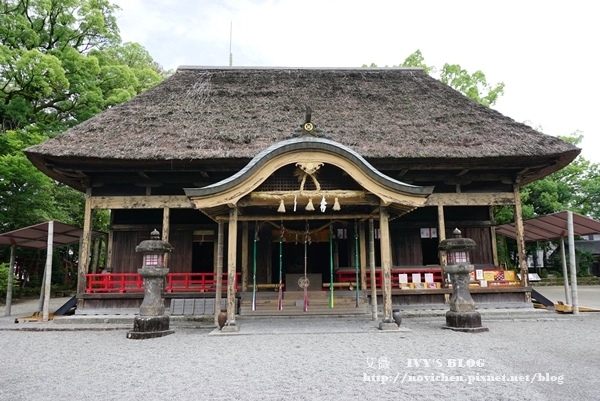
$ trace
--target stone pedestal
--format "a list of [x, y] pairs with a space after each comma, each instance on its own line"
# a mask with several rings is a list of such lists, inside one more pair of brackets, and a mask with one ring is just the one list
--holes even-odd
[[468, 332], [483, 332], [489, 330], [483, 327], [480, 314], [476, 311], [474, 301], [471, 296], [469, 289], [470, 273], [474, 270], [474, 266], [469, 264], [459, 264], [457, 265], [449, 265], [444, 267], [444, 272], [450, 274], [453, 291], [450, 300], [450, 310], [446, 314], [446, 324], [443, 328], [459, 331]]
[[478, 312], [458, 312], [448, 311], [446, 314], [446, 326], [442, 327], [446, 329], [450, 329], [455, 331], [470, 332], [485, 332], [490, 330], [482, 326], [481, 317]]
[[221, 332], [226, 333], [238, 333], [240, 330], [239, 326], [238, 326], [234, 323], [230, 324], [228, 324], [224, 325], [221, 329]]
[[162, 337], [174, 333], [174, 331], [169, 329], [170, 320], [168, 316], [164, 315], [162, 316], [136, 316], [134, 319], [134, 323], [133, 330], [127, 333], [127, 338], [134, 339], [144, 339]]
[[398, 330], [399, 328], [398, 324], [396, 324], [393, 320], [385, 319], [379, 324], [379, 329], [383, 331], [389, 331]]
[[165, 309], [162, 294], [164, 279], [168, 272], [168, 269], [160, 267], [151, 267], [145, 266], [137, 271], [142, 277], [144, 285], [144, 298], [140, 308], [140, 314], [134, 318], [134, 325], [133, 330], [127, 333], [127, 338], [134, 339], [143, 339], [161, 337], [171, 334], [175, 331], [169, 329], [170, 319], [165, 314]]

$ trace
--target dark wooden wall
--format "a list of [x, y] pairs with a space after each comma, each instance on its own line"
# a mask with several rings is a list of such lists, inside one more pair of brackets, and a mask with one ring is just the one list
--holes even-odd
[[[114, 233], [112, 261], [111, 265], [113, 273], [137, 273], [137, 270], [142, 267], [143, 259], [142, 254], [135, 252], [135, 248], [142, 241], [150, 238], [148, 229], [136, 231], [115, 231]], [[191, 230], [171, 230], [169, 243], [175, 248], [169, 256], [169, 266], [170, 272], [176, 273], [191, 272], [192, 264], [192, 254], [193, 236]]]
[[[142, 265], [142, 255], [135, 252], [135, 248], [142, 240], [149, 239], [149, 230], [139, 230], [137, 231], [115, 231], [114, 235], [112, 267], [112, 273], [135, 273]], [[422, 241], [419, 228], [411, 227], [392, 227], [390, 230], [392, 238], [392, 266], [424, 266]], [[178, 273], [192, 272], [193, 240], [193, 231], [188, 229], [173, 229], [170, 233], [170, 244], [175, 248], [169, 257], [169, 272]], [[493, 264], [491, 237], [490, 227], [460, 227], [464, 237], [472, 238], [477, 244], [477, 248], [471, 253], [471, 262], [475, 264]], [[257, 244], [257, 283], [271, 282], [272, 258], [272, 242], [270, 226], [264, 226], [259, 235], [260, 239]], [[249, 232], [249, 248], [248, 256], [249, 282], [251, 279], [253, 264], [253, 242], [254, 230], [251, 225]], [[239, 230], [238, 247], [238, 271], [241, 271], [241, 230]], [[227, 270], [226, 246], [225, 242], [224, 263], [223, 270]], [[447, 229], [445, 238], [452, 238], [452, 229]], [[378, 239], [374, 244], [379, 247]], [[213, 271], [211, 267], [204, 271]]]
[[[142, 255], [135, 252], [135, 248], [140, 242], [145, 233], [136, 231], [115, 231], [113, 238], [113, 245], [112, 260], [109, 266], [112, 268], [112, 273], [137, 273], [137, 269], [142, 268]], [[145, 236], [149, 237], [149, 233], [146, 231]]]
[[419, 228], [404, 228], [396, 227], [390, 229], [392, 241], [392, 264], [395, 266], [402, 266], [423, 265], [423, 256], [421, 244], [420, 232]]
[[[169, 242], [174, 248], [169, 257], [168, 267], [170, 273], [187, 273], [192, 271], [193, 239], [193, 230], [171, 230], [169, 234], [170, 237]], [[209, 270], [212, 271], [212, 265]]]
[[[476, 242], [477, 248], [471, 252], [471, 262], [474, 264], [486, 264], [493, 265], [493, 261], [491, 237], [491, 231], [489, 227], [465, 227], [467, 228], [461, 229], [463, 237], [472, 239]], [[451, 232], [447, 234], [447, 238], [453, 237]]]

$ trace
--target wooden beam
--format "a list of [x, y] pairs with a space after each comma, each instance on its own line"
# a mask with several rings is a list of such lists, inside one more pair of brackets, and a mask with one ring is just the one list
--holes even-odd
[[[473, 227], [492, 227], [495, 223], [489, 220], [445, 220], [447, 226], [451, 226], [458, 227], [456, 226]], [[415, 221], [409, 222], [399, 221], [395, 220], [392, 226], [398, 228], [417, 228], [427, 226], [432, 222], [429, 221]], [[437, 205], [438, 209], [440, 206], [444, 205]]]
[[105, 270], [113, 271], [112, 270], [112, 264], [113, 250], [114, 232], [111, 228], [107, 235], [106, 242], [106, 246], [105, 267], [104, 265]]
[[93, 247], [92, 258], [90, 271], [95, 274], [97, 272], [99, 257], [100, 250], [101, 238], [94, 238], [92, 239]]
[[365, 291], [367, 286], [366, 283], [367, 282], [366, 277], [366, 267], [367, 263], [366, 246], [366, 239], [365, 220], [361, 220], [359, 223], [359, 247], [360, 269], [360, 290]]
[[279, 205], [282, 199], [288, 211], [293, 211], [294, 200], [297, 202], [297, 207], [302, 208], [306, 205], [309, 199], [311, 199], [318, 204], [324, 196], [330, 208], [333, 205], [336, 197], [342, 204], [363, 205], [379, 205], [379, 199], [377, 196], [370, 194], [365, 191], [358, 191], [342, 190], [340, 191], [284, 191], [253, 192], [238, 201], [237, 205], [241, 207], [254, 206], [271, 206], [276, 209]]
[[380, 238], [381, 258], [381, 262], [383, 285], [383, 323], [393, 323], [392, 310], [391, 287], [391, 252], [390, 241], [389, 218], [387, 209], [384, 207], [380, 207]]
[[475, 193], [462, 193], [435, 193], [430, 195], [424, 206], [434, 206], [438, 205], [453, 206], [478, 206], [501, 205], [514, 205], [514, 192]]
[[222, 287], [223, 260], [224, 252], [224, 221], [218, 222], [217, 243], [217, 251], [215, 256], [216, 262], [216, 282], [215, 305], [214, 318], [214, 322], [218, 327], [218, 317], [220, 313], [221, 309]]
[[[156, 224], [113, 224], [112, 227], [112, 231], [116, 232], [123, 231], [151, 231], [156, 228]], [[170, 231], [174, 231], [205, 230], [214, 230], [214, 224], [171, 224], [170, 227]]]
[[192, 204], [186, 196], [167, 196], [158, 195], [154, 196], [96, 196], [91, 198], [91, 209], [161, 209], [166, 207], [173, 208], [193, 208]]
[[514, 186], [514, 198], [515, 200], [514, 207], [516, 234], [517, 247], [521, 277], [521, 282], [523, 286], [528, 286], [528, 270], [526, 258], [525, 243], [525, 238], [521, 204], [520, 195], [520, 186], [516, 183]]
[[[360, 219], [377, 218], [377, 215], [369, 214], [344, 214], [326, 213], [326, 214], [315, 211], [316, 215], [304, 215], [291, 213], [287, 214], [258, 215], [254, 216], [250, 215], [246, 216], [238, 216], [238, 221], [292, 221], [299, 220], [297, 221], [308, 220], [333, 220], [356, 219]], [[223, 220], [226, 221], [229, 219], [225, 216], [215, 216], [215, 221], [219, 221]]]
[[249, 225], [247, 221], [242, 222], [242, 257], [241, 264], [242, 274], [241, 281], [242, 279], [241, 288], [242, 292], [247, 291], [248, 285], [249, 250]]
[[[443, 205], [438, 205], [438, 239], [439, 243], [446, 239], [446, 227], [445, 222], [444, 209]], [[438, 251], [439, 257], [439, 261], [441, 266], [445, 266], [447, 264], [446, 257], [446, 252]], [[445, 284], [446, 281], [442, 272], [442, 282]]]
[[[115, 231], [113, 223], [114, 223], [114, 213], [110, 213], [109, 222], [109, 229], [106, 240], [107, 240], [106, 249], [106, 256], [104, 268], [104, 271], [108, 273], [112, 272], [113, 251], [114, 233]], [[81, 243], [82, 245], [82, 235], [80, 241], [80, 249], [82, 248]]]
[[[493, 262], [495, 266], [499, 266], [498, 250], [497, 246], [496, 227], [491, 225], [490, 229], [492, 252]], [[489, 218], [494, 221], [494, 213], [493, 208], [491, 205], [489, 208]]]
[[[164, 241], [169, 242], [170, 224], [170, 208], [168, 207], [164, 207], [163, 210], [162, 234], [162, 240]], [[164, 256], [164, 264], [165, 268], [168, 268], [169, 256], [168, 252]]]
[[77, 296], [80, 297], [85, 293], [86, 283], [86, 276], [89, 266], [89, 259], [91, 247], [92, 231], [92, 211], [91, 192], [91, 188], [88, 187], [86, 191], [84, 213], [84, 221], [81, 245], [81, 251], [80, 253], [81, 257], [79, 261], [77, 288]]
[[369, 225], [369, 263], [370, 271], [371, 293], [372, 318], [373, 322], [378, 320], [377, 295], [377, 289], [375, 267], [375, 237], [374, 222], [373, 218], [368, 219]]
[[237, 260], [236, 261], [237, 247], [237, 235], [238, 213], [237, 208], [231, 209], [229, 214], [228, 237], [228, 252], [227, 259], [228, 263], [227, 276], [227, 324], [229, 326], [235, 326], [235, 297], [236, 291], [235, 280]]

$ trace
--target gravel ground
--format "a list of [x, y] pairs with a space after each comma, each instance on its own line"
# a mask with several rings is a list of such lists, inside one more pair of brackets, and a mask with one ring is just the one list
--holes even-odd
[[[237, 335], [224, 335], [206, 324], [184, 322], [172, 323], [175, 333], [166, 337], [146, 340], [130, 340], [125, 337], [132, 324], [102, 324], [84, 325], [48, 323], [14, 323], [14, 317], [32, 313], [37, 301], [13, 303], [12, 317], [0, 317], [0, 400], [23, 401], [63, 400], [67, 401], [144, 399], [149, 401], [173, 398], [180, 400], [398, 400], [411, 399], [438, 400], [454, 399], [463, 400], [598, 400], [600, 392], [595, 380], [600, 352], [594, 341], [600, 329], [600, 313], [583, 313], [578, 316], [562, 315], [546, 311], [517, 312], [511, 315], [482, 312], [484, 326], [490, 328], [488, 333], [472, 334], [441, 330], [445, 318], [438, 316], [405, 319], [399, 332], [382, 332], [367, 318], [350, 318], [238, 319], [242, 331]], [[51, 300], [50, 310], [54, 311], [69, 298]], [[590, 293], [589, 303], [598, 298], [599, 290]]]
[[[599, 392], [595, 380], [600, 352], [593, 342], [600, 329], [600, 314], [589, 313], [573, 316], [544, 312], [534, 316], [527, 314], [520, 317], [483, 317], [484, 324], [490, 332], [473, 334], [442, 330], [443, 317], [405, 319], [399, 332], [381, 332], [367, 319], [328, 318], [298, 319], [239, 319], [243, 335], [219, 335], [210, 328], [175, 327], [175, 334], [160, 338], [145, 340], [126, 339], [126, 329], [85, 331], [15, 331], [5, 320], [0, 336], [0, 400], [122, 400], [129, 399], [162, 400], [173, 398], [179, 400], [389, 400], [415, 399], [438, 400], [454, 399], [465, 400], [597, 400]], [[33, 327], [39, 323], [19, 324], [19, 328]]]

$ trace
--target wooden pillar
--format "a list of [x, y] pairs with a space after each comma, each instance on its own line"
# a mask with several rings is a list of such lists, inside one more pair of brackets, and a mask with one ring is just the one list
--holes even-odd
[[105, 270], [112, 266], [113, 241], [113, 232], [110, 228], [108, 234], [105, 235], [105, 255], [104, 268]]
[[237, 246], [237, 226], [238, 210], [236, 206], [230, 210], [229, 215], [228, 238], [228, 254], [227, 258], [228, 264], [227, 275], [228, 273], [227, 282], [228, 283], [227, 290], [227, 326], [235, 326], [235, 299], [236, 289], [235, 285]]
[[369, 262], [370, 270], [371, 292], [372, 319], [374, 321], [378, 321], [377, 290], [376, 280], [375, 263], [375, 237], [374, 222], [371, 217], [369, 220]]
[[[213, 241], [213, 256], [214, 254], [213, 263], [213, 271], [216, 275], [217, 272], [218, 258], [219, 249], [218, 244], [218, 240], [214, 240], [216, 241]], [[218, 236], [218, 231], [217, 233], [217, 238]]]
[[247, 220], [242, 223], [242, 251], [241, 270], [242, 268], [241, 277], [242, 282], [241, 287], [242, 292], [246, 292], [248, 285], [248, 278], [249, 256], [249, 226]]
[[216, 281], [215, 304], [214, 322], [218, 327], [218, 317], [221, 310], [222, 288], [222, 282], [224, 247], [224, 222], [219, 219], [218, 224], [217, 241], [215, 242], [216, 246], [215, 258], [215, 275]]
[[114, 215], [112, 212], [110, 215], [110, 226], [108, 234], [106, 250], [106, 254], [105, 269], [108, 273], [112, 271], [113, 261], [113, 250], [114, 236], [114, 232], [112, 228], [114, 219]]
[[44, 300], [42, 310], [42, 321], [46, 323], [49, 319], [49, 306], [51, 289], [52, 267], [53, 250], [54, 234], [54, 221], [48, 221], [47, 248], [47, 252], [45, 268], [44, 295]]
[[91, 273], [97, 273], [99, 258], [101, 239], [98, 237], [92, 239], [93, 247], [92, 257], [91, 264]]
[[[446, 231], [445, 222], [444, 207], [440, 204], [438, 207], [438, 245], [442, 241], [446, 239]], [[442, 279], [442, 283], [445, 287], [446, 283], [447, 285], [445, 275], [443, 271], [443, 267], [447, 264], [446, 252], [438, 251]]]
[[[497, 244], [496, 229], [493, 225], [490, 229], [491, 238], [492, 252], [493, 262], [494, 266], [499, 266], [499, 261]], [[489, 206], [489, 217], [490, 221], [494, 222], [495, 221], [494, 216], [493, 206]]]
[[[170, 208], [168, 207], [164, 207], [163, 210], [162, 234], [162, 240], [164, 241], [169, 242], [170, 224]], [[165, 268], [168, 268], [169, 256], [168, 252], [164, 256], [164, 264]]]
[[85, 198], [84, 222], [80, 254], [81, 256], [79, 261], [78, 270], [77, 293], [78, 297], [85, 293], [86, 283], [86, 276], [89, 266], [89, 260], [91, 244], [92, 228], [92, 218], [91, 195], [91, 188], [87, 188]]
[[380, 237], [381, 259], [381, 264], [383, 284], [383, 323], [393, 323], [392, 310], [391, 287], [391, 249], [390, 242], [389, 219], [389, 215], [387, 210], [383, 205], [380, 209]]
[[7, 284], [7, 290], [5, 308], [5, 316], [10, 316], [11, 314], [12, 297], [14, 276], [14, 269], [16, 254], [16, 245], [12, 244], [11, 247], [9, 267], [8, 271]]
[[366, 278], [367, 260], [366, 247], [365, 222], [361, 220], [359, 223], [359, 243], [360, 251], [359, 249], [360, 269], [360, 289], [364, 291], [367, 289]]
[[516, 230], [516, 238], [519, 262], [521, 277], [521, 282], [524, 287], [528, 286], [528, 272], [525, 248], [525, 238], [523, 221], [522, 214], [522, 209], [519, 188], [519, 184], [514, 184], [514, 199], [515, 203], [514, 208], [514, 214]]

